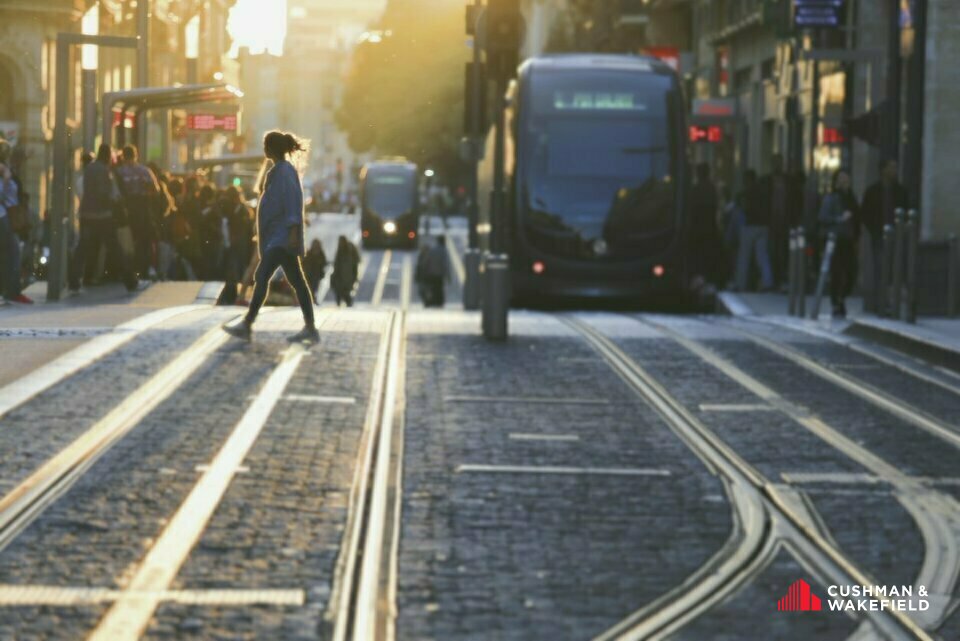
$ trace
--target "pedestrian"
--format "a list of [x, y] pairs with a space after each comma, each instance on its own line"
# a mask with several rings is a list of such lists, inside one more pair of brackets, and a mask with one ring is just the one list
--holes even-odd
[[117, 166], [116, 175], [128, 222], [133, 238], [133, 267], [140, 278], [149, 278], [155, 274], [153, 258], [153, 245], [156, 239], [156, 231], [154, 227], [153, 201], [159, 191], [156, 179], [147, 167], [139, 163], [137, 148], [132, 145], [126, 145], [122, 151], [122, 162]]
[[353, 305], [353, 291], [358, 279], [360, 255], [355, 245], [348, 240], [345, 235], [341, 235], [338, 240], [338, 245], [334, 261], [334, 266], [331, 278], [331, 287], [334, 291], [337, 307], [343, 302], [349, 307]]
[[893, 225], [895, 221], [895, 209], [907, 207], [909, 199], [907, 189], [898, 181], [898, 163], [894, 160], [886, 159], [880, 162], [880, 179], [865, 190], [861, 211], [863, 227], [868, 231], [871, 257], [871, 291], [876, 304], [881, 300], [881, 291], [883, 280], [881, 273], [883, 238], [883, 229], [885, 225]]
[[729, 282], [729, 287], [733, 287], [733, 279], [736, 272], [736, 264], [741, 233], [745, 223], [745, 217], [743, 210], [729, 186], [724, 185], [721, 191], [723, 206], [721, 214], [721, 226], [723, 231], [724, 259], [724, 280]]
[[69, 272], [69, 289], [73, 292], [79, 291], [81, 278], [88, 274], [88, 262], [99, 260], [101, 248], [106, 246], [108, 255], [115, 255], [119, 263], [120, 275], [128, 291], [132, 292], [137, 289], [138, 281], [135, 275], [129, 268], [125, 255], [120, 249], [114, 222], [114, 209], [120, 197], [116, 179], [111, 169], [112, 151], [109, 144], [100, 144], [95, 162], [89, 164], [83, 171], [83, 196], [79, 207], [80, 229], [78, 245], [73, 258], [73, 263]]
[[199, 277], [203, 280], [211, 281], [220, 279], [222, 275], [219, 268], [222, 263], [222, 221], [221, 210], [219, 206], [216, 189], [211, 184], [204, 184], [200, 190], [200, 221], [199, 230], [200, 252], [200, 270]]
[[238, 296], [238, 286], [245, 268], [250, 262], [253, 233], [253, 225], [250, 210], [242, 201], [239, 189], [230, 185], [224, 192], [219, 206], [221, 215], [220, 222], [221, 243], [223, 249], [221, 270], [224, 276], [225, 284], [218, 304], [236, 304]]
[[773, 285], [777, 287], [785, 285], [789, 237], [789, 229], [795, 222], [795, 206], [791, 196], [793, 192], [790, 179], [784, 171], [783, 157], [779, 154], [773, 154], [771, 161], [771, 172], [763, 179], [761, 187], [762, 206], [767, 209], [768, 231], [768, 250], [773, 278]]
[[268, 293], [271, 277], [280, 267], [294, 290], [303, 315], [304, 328], [287, 339], [291, 342], [319, 342], [319, 335], [314, 319], [313, 299], [303, 273], [301, 259], [304, 254], [304, 196], [299, 174], [291, 159], [298, 162], [307, 155], [307, 144], [290, 133], [271, 131], [264, 136], [263, 144], [266, 161], [274, 164], [265, 174], [257, 214], [260, 261], [254, 277], [255, 285], [247, 314], [239, 325], [224, 326], [224, 330], [236, 337], [249, 340], [252, 326]]
[[19, 239], [12, 223], [13, 212], [15, 208], [19, 207], [18, 186], [9, 164], [9, 157], [5, 156], [0, 161], [0, 282], [2, 282], [2, 292], [6, 301], [29, 304], [33, 302], [21, 292], [20, 249]]
[[718, 287], [722, 282], [719, 255], [722, 250], [717, 224], [718, 203], [716, 185], [711, 181], [709, 164], [702, 163], [697, 166], [696, 172], [697, 178], [691, 192], [690, 205], [692, 224], [691, 245], [694, 275]]
[[446, 245], [446, 237], [442, 234], [437, 236], [435, 245], [429, 249], [426, 256], [425, 277], [430, 293], [431, 304], [429, 306], [442, 308], [445, 303], [445, 285], [449, 278], [449, 263]]
[[860, 208], [851, 188], [851, 180], [848, 173], [841, 169], [834, 174], [831, 192], [824, 199], [820, 207], [819, 220], [825, 233], [834, 232], [836, 239], [830, 265], [830, 293], [833, 317], [838, 318], [846, 317], [845, 300], [852, 291], [856, 276], [856, 248], [857, 232], [860, 222]]
[[310, 248], [307, 252], [304, 264], [305, 271], [312, 294], [316, 298], [318, 294], [320, 284], [325, 274], [327, 266], [327, 259], [323, 249], [322, 244], [319, 239], [314, 239], [311, 244]]
[[740, 233], [736, 277], [736, 284], [739, 291], [747, 291], [750, 266], [755, 262], [761, 274], [761, 291], [770, 291], [774, 284], [768, 251], [769, 229], [769, 209], [763, 205], [762, 192], [754, 171], [746, 170], [744, 177], [744, 187], [741, 197], [741, 203], [744, 213], [744, 225]]

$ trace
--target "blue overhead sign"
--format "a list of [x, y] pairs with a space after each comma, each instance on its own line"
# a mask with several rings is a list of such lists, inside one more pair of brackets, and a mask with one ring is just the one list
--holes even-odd
[[794, 0], [794, 23], [797, 29], [824, 28], [837, 28], [843, 25], [844, 19], [844, 0]]

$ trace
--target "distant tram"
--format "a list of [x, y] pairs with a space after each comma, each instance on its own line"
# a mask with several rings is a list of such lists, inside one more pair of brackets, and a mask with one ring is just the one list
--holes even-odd
[[416, 164], [401, 160], [384, 160], [368, 163], [362, 169], [360, 175], [361, 234], [364, 247], [387, 246], [397, 246], [416, 247], [419, 222], [419, 206], [418, 169]]
[[[514, 303], [537, 298], [610, 298], [640, 300], [681, 290], [685, 282], [685, 204], [689, 178], [684, 98], [676, 73], [657, 59], [637, 56], [580, 54], [531, 58], [524, 63], [508, 96], [506, 152], [506, 250], [510, 257]], [[481, 246], [488, 247], [491, 228], [489, 196], [493, 185], [494, 133], [491, 129], [480, 173]]]

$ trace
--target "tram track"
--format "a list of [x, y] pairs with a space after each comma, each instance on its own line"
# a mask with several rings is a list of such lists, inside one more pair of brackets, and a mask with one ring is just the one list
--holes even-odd
[[44, 463], [0, 500], [0, 551], [15, 538], [39, 515], [70, 489], [73, 485], [99, 458], [128, 433], [146, 416], [176, 391], [228, 338], [218, 326], [209, 330], [70, 444]]
[[[770, 526], [778, 542], [789, 547], [799, 561], [824, 580], [833, 584], [873, 585], [873, 581], [826, 536], [815, 521], [786, 493], [751, 465], [667, 391], [655, 378], [606, 336], [579, 318], [567, 316], [563, 321], [597, 351], [617, 374], [657, 411], [674, 433], [732, 487], [731, 494], [741, 493], [760, 503], [771, 522]], [[687, 589], [674, 591], [672, 600], [660, 604], [660, 611], [640, 612], [609, 631], [602, 639], [660, 639], [665, 637], [702, 612], [700, 593], [693, 585]], [[883, 638], [932, 640], [931, 636], [914, 621], [899, 611], [865, 612], [865, 618]], [[726, 577], [741, 583], [755, 575], [762, 567], [761, 562], [750, 565], [757, 555], [744, 555], [740, 563], [729, 563], [725, 568]], [[900, 482], [909, 484], [910, 480], [897, 472]], [[706, 354], [695, 352], [702, 358]]]
[[[786, 415], [830, 446], [893, 488], [895, 498], [912, 518], [924, 540], [924, 561], [915, 582], [926, 587], [932, 595], [951, 595], [960, 578], [960, 505], [955, 498], [931, 486], [934, 479], [913, 476], [902, 471], [864, 445], [833, 427], [807, 407], [796, 405], [719, 354], [701, 341], [690, 338], [664, 323], [646, 317], [634, 318], [635, 321], [659, 332]], [[925, 629], [936, 629], [950, 614], [947, 603], [940, 601], [918, 616]], [[903, 420], [902, 415], [912, 409], [907, 406], [894, 411], [888, 411], [888, 415]], [[878, 406], [882, 411], [895, 401], [888, 401]], [[810, 361], [811, 366], [824, 367]], [[847, 381], [852, 386], [856, 381]]]
[[[839, 371], [835, 368], [817, 362], [797, 349], [778, 343], [736, 324], [726, 323], [723, 324], [762, 348], [783, 358], [837, 387], [850, 393], [878, 408], [940, 439], [955, 448], [960, 449], [960, 429], [955, 425], [948, 424], [900, 398], [892, 398], [884, 392], [856, 377]], [[960, 395], [960, 390], [953, 388], [945, 388], [950, 392]]]
[[382, 333], [366, 416], [348, 505], [349, 509], [344, 538], [333, 579], [333, 593], [326, 619], [331, 628], [332, 641], [393, 639], [396, 615], [395, 594], [397, 551], [399, 532], [400, 487], [402, 452], [403, 390], [403, 368], [405, 345], [405, 312], [391, 311]]

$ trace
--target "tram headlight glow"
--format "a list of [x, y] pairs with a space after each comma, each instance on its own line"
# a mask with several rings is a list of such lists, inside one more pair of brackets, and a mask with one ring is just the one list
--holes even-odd
[[384, 223], [383, 228], [384, 232], [388, 234], [394, 234], [397, 230], [396, 224], [392, 221], [388, 221]]

